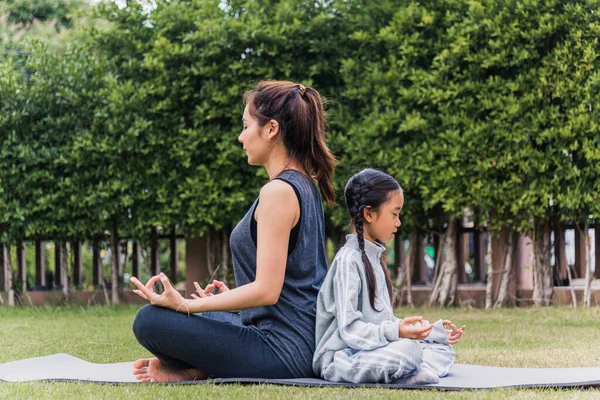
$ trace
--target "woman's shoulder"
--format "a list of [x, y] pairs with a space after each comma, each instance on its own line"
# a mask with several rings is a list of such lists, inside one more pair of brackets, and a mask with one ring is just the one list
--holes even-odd
[[267, 220], [277, 223], [291, 222], [299, 212], [300, 207], [298, 199], [293, 189], [286, 183], [279, 181], [271, 181], [264, 185], [261, 190], [259, 196], [259, 201], [254, 216], [257, 221], [262, 220], [266, 217]]
[[312, 177], [301, 171], [293, 169], [289, 169], [284, 171], [272, 180], [277, 180], [285, 182], [294, 188], [298, 195], [304, 197], [309, 196], [315, 193], [319, 193], [315, 180]]
[[287, 183], [283, 181], [278, 179], [274, 179], [267, 183], [261, 188], [259, 196], [261, 202], [276, 201], [274, 202], [283, 201], [287, 203], [290, 202], [297, 202], [297, 197], [295, 192], [293, 188]]

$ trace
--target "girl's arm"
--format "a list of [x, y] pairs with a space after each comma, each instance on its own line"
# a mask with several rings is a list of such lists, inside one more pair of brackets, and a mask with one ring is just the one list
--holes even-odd
[[[162, 300], [159, 295], [145, 291], [146, 287], [137, 281], [133, 281], [139, 289], [151, 303], [185, 313], [195, 313], [211, 311], [230, 311], [272, 305], [278, 301], [284, 281], [289, 239], [292, 227], [298, 222], [300, 214], [300, 208], [298, 200], [292, 187], [283, 181], [273, 180], [263, 187], [260, 193], [260, 200], [255, 213], [257, 221], [257, 256], [256, 279], [250, 283], [222, 293], [218, 295], [195, 299], [185, 299], [167, 294]], [[163, 294], [167, 293], [167, 287]]]
[[[361, 278], [357, 269], [361, 267], [348, 258], [339, 260], [344, 264], [338, 266], [334, 280], [334, 295], [339, 332], [343, 340], [351, 347], [358, 350], [372, 350], [386, 345], [392, 341], [399, 340], [401, 327], [403, 327], [403, 337], [408, 337], [408, 331], [415, 337], [430, 333], [431, 327], [420, 328], [412, 327], [408, 328], [412, 322], [420, 321], [423, 317], [413, 317], [402, 320], [395, 318], [376, 324], [364, 321], [363, 313], [358, 309], [358, 302], [361, 295]], [[369, 302], [362, 307], [371, 307]]]

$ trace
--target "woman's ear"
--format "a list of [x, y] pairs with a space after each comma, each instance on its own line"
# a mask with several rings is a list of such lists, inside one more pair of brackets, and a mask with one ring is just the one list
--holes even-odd
[[373, 211], [371, 206], [366, 206], [363, 210], [363, 220], [369, 223], [371, 223], [373, 219]]
[[267, 137], [269, 141], [276, 139], [279, 133], [279, 124], [276, 120], [272, 119], [267, 123], [268, 130]]

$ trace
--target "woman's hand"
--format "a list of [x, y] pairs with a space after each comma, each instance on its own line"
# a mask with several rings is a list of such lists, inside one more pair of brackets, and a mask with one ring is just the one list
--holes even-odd
[[443, 325], [447, 328], [449, 327], [450, 329], [446, 329], [447, 339], [448, 337], [448, 344], [453, 345], [457, 343], [461, 337], [466, 327], [464, 324], [461, 328], [457, 328], [450, 320], [443, 320]]
[[[159, 306], [175, 310], [183, 304], [185, 300], [183, 297], [178, 291], [174, 289], [166, 275], [162, 271], [159, 275], [151, 277], [147, 284], [143, 285], [137, 278], [132, 277], [130, 281], [139, 289], [133, 290], [134, 293], [147, 300], [153, 305]], [[159, 294], [154, 291], [153, 285], [159, 281], [163, 284], [164, 290], [162, 294]]]
[[[399, 336], [402, 338], [406, 338], [418, 340], [424, 340], [428, 336], [434, 326], [430, 324], [423, 320], [422, 316], [413, 316], [411, 317], [407, 317], [401, 320], [399, 327]], [[412, 324], [418, 323], [417, 322], [421, 325], [417, 327]]]
[[231, 290], [221, 281], [213, 280], [213, 283], [209, 284], [203, 290], [198, 282], [194, 282], [194, 285], [198, 294], [191, 294], [191, 297], [195, 299], [202, 298], [214, 295], [211, 292], [215, 287], [219, 289], [221, 293]]

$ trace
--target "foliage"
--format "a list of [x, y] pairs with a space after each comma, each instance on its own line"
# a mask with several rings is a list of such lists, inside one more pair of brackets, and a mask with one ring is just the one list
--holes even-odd
[[40, 41], [55, 51], [61, 51], [72, 38], [75, 27], [85, 20], [89, 23], [84, 16], [89, 6], [84, 0], [0, 0], [0, 57], [6, 54], [20, 54], [24, 52], [28, 42], [32, 40]]
[[96, 30], [91, 33], [90, 41], [100, 57], [111, 60], [116, 74], [108, 118], [112, 119], [106, 131], [122, 143], [111, 147], [126, 158], [119, 182], [124, 186], [123, 195], [129, 197], [135, 232], [146, 232], [150, 226], [170, 227], [178, 224], [180, 232], [189, 235], [200, 235], [208, 229], [217, 230], [237, 222], [257, 195], [258, 189], [266, 178], [263, 171], [246, 166], [241, 148], [236, 142], [239, 131], [239, 120], [243, 110], [242, 95], [256, 81], [267, 78], [292, 80], [315, 86], [326, 94], [335, 89], [340, 79], [335, 76], [336, 68], [328, 59], [336, 60], [335, 42], [324, 38], [335, 37], [340, 21], [334, 19], [321, 4], [307, 5], [292, 1], [283, 1], [274, 6], [254, 3], [192, 1], [188, 2], [158, 2], [156, 8], [150, 12], [132, 2], [122, 9], [113, 4], [103, 4], [99, 13], [112, 24], [105, 30]]
[[[328, 99], [330, 144], [339, 161], [334, 182], [340, 206], [328, 209], [327, 231], [340, 232], [348, 221], [341, 194], [348, 177], [367, 165], [382, 168], [396, 177], [405, 190], [404, 231], [441, 232], [468, 207], [475, 212], [479, 224], [496, 231], [506, 226], [530, 234], [535, 225], [558, 219], [583, 222], [591, 215], [598, 217], [600, 192], [600, 141], [598, 133], [598, 31], [597, 0], [572, 3], [556, 0], [505, 1], [431, 0], [399, 2], [319, 1], [315, 2], [281, 1], [160, 0], [149, 9], [144, 2], [128, 1], [124, 8], [108, 1], [97, 6], [94, 20], [103, 21], [70, 38], [59, 52], [43, 44], [19, 48], [30, 56], [0, 60], [0, 219], [8, 229], [3, 240], [42, 236], [69, 239], [105, 232], [116, 222], [120, 235], [146, 240], [152, 226], [166, 233], [175, 227], [187, 237], [231, 227], [241, 218], [267, 178], [262, 170], [248, 166], [237, 140], [244, 91], [262, 78], [288, 79], [314, 87]], [[18, 24], [27, 25], [27, 15], [57, 22], [72, 15], [64, 7], [76, 7], [77, 2], [57, 2], [52, 10], [31, 11], [32, 4], [47, 5], [52, 3], [18, 0], [3, 3], [2, 13]]]

